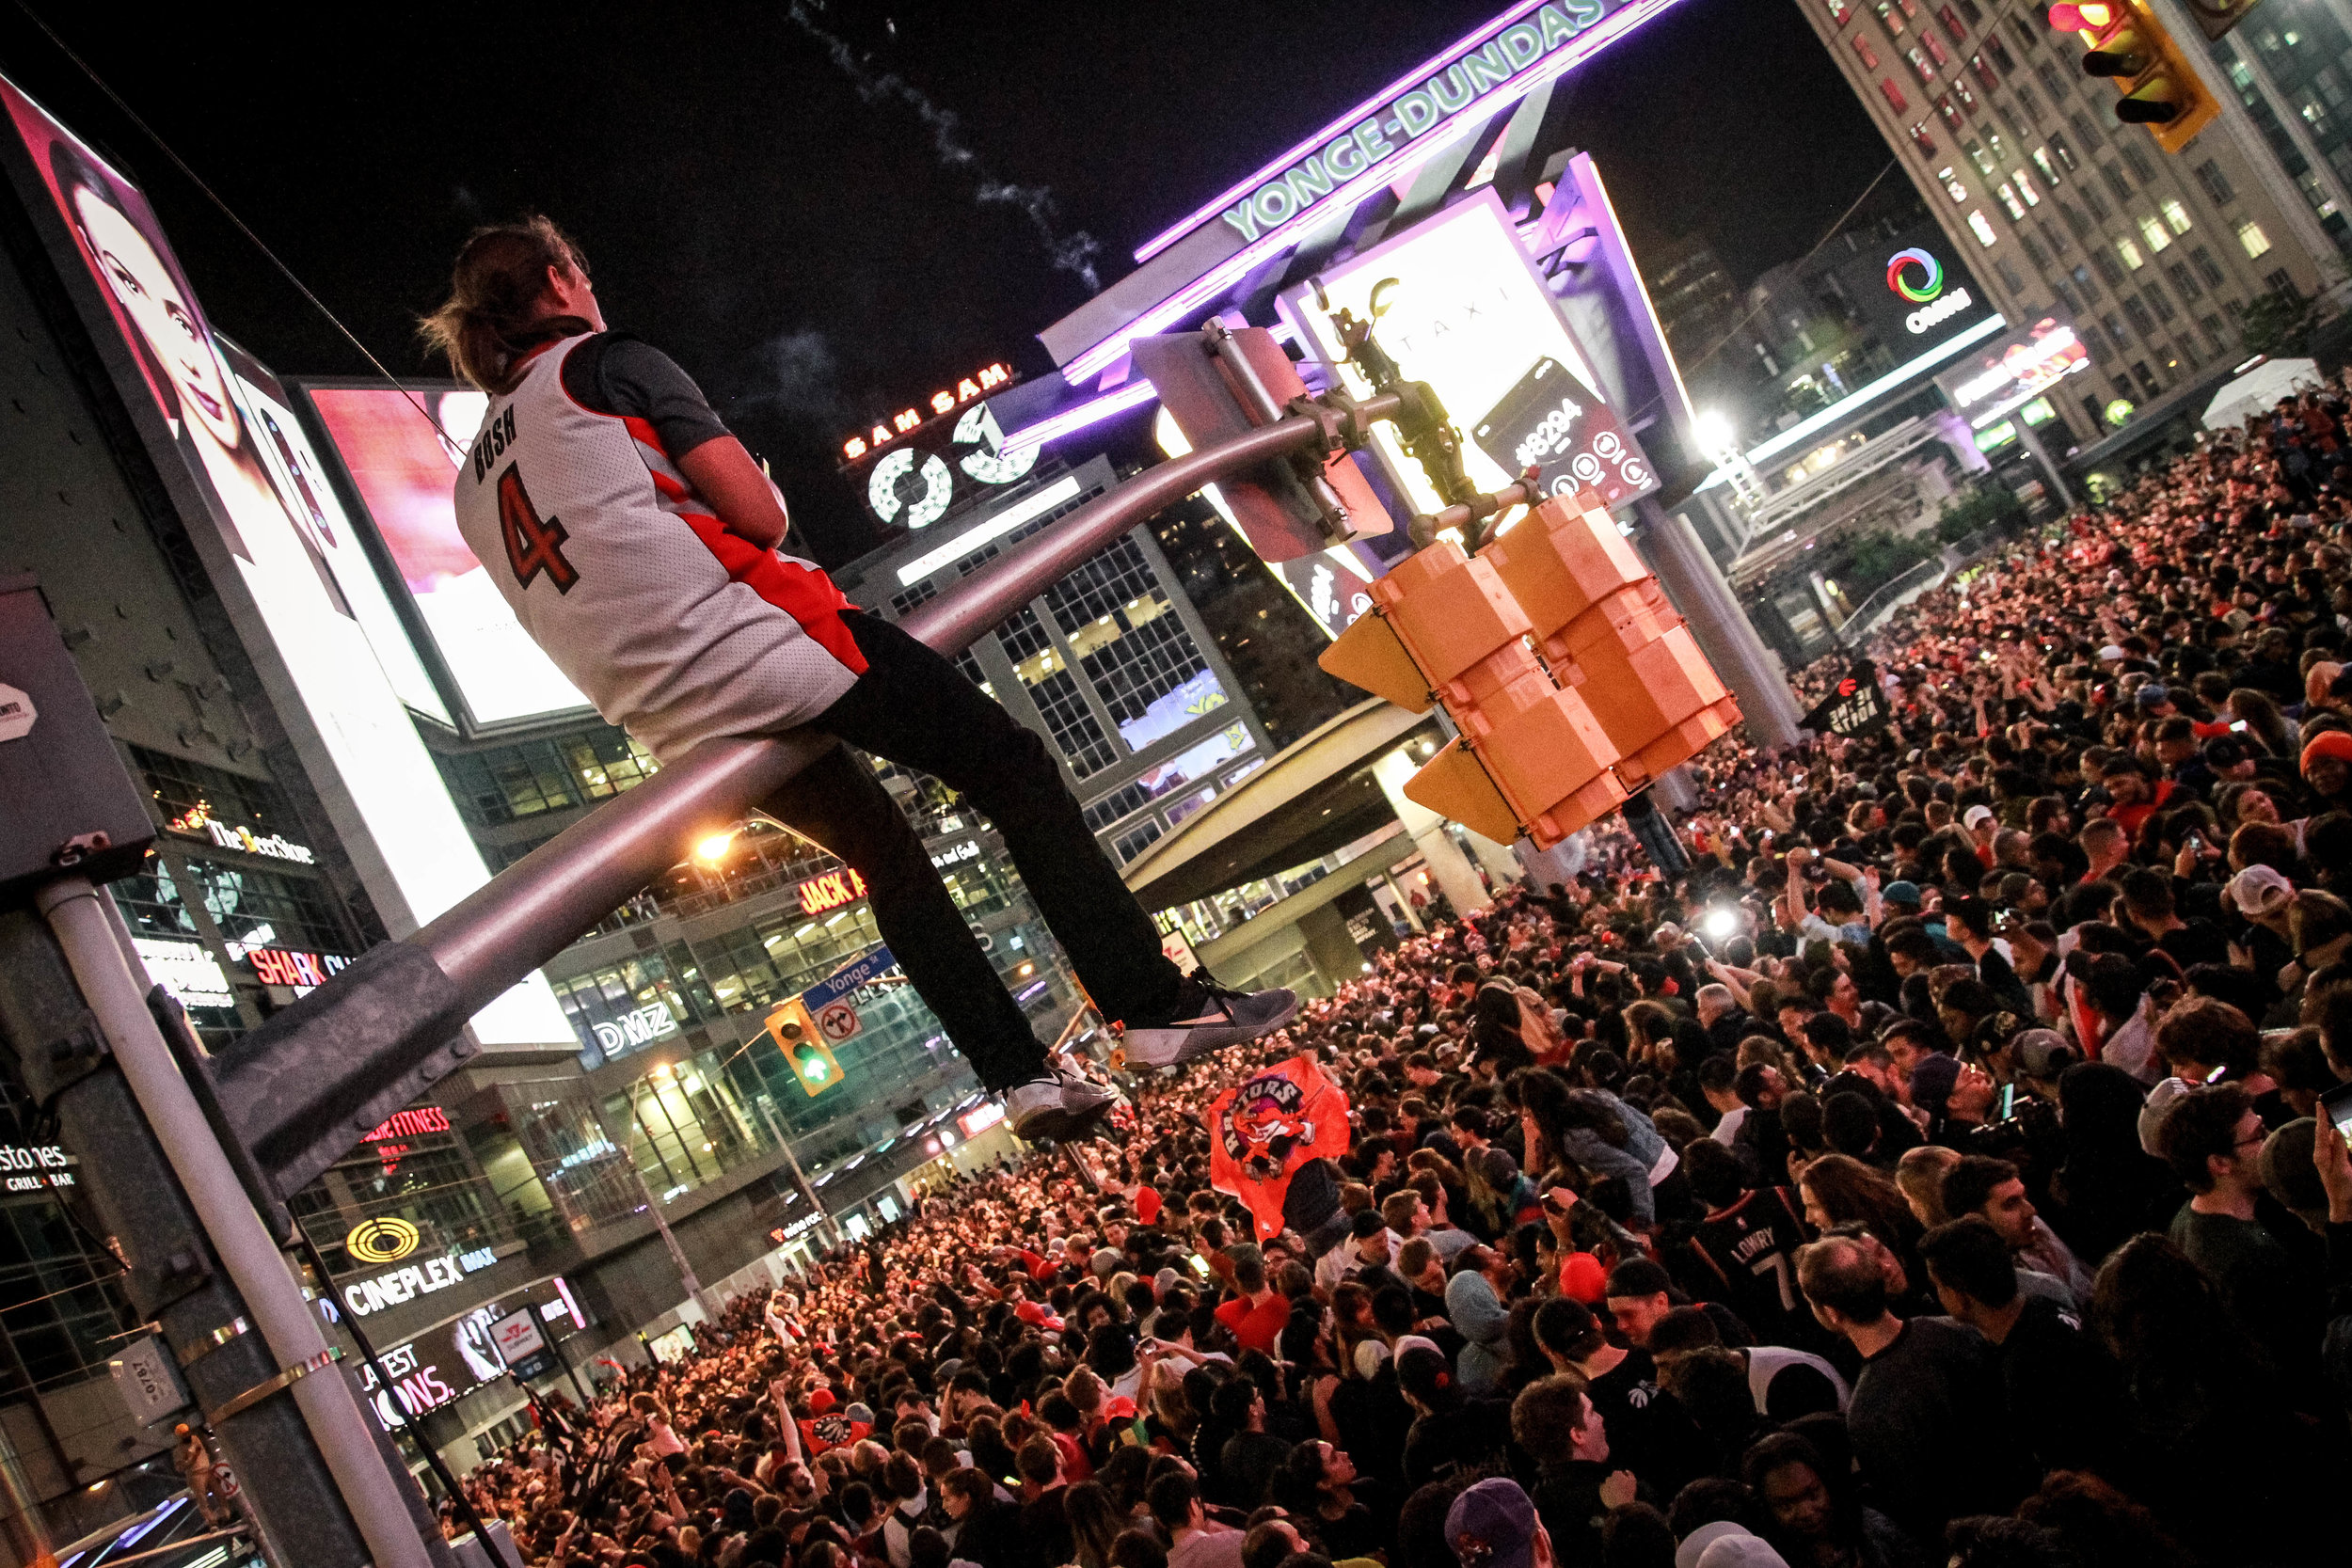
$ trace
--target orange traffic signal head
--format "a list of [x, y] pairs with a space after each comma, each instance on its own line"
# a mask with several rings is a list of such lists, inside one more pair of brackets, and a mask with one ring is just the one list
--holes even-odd
[[2119, 119], [2128, 123], [2167, 124], [2178, 119], [2183, 111], [2169, 77], [2157, 76], [2116, 103], [2115, 112]]
[[2062, 0], [2049, 8], [2048, 20], [2052, 27], [2058, 30], [2097, 33], [2111, 25], [2118, 20], [2122, 8], [2106, 0]]
[[2153, 57], [2133, 28], [2118, 27], [2097, 40], [2097, 46], [2086, 52], [2081, 61], [2084, 71], [2089, 75], [2128, 79], [2138, 76], [2153, 63]]

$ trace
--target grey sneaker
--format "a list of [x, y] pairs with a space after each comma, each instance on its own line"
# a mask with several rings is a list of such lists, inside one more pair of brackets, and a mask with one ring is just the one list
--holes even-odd
[[1248, 994], [1220, 986], [1202, 970], [1184, 977], [1178, 1000], [1169, 1017], [1127, 1021], [1120, 1041], [1125, 1065], [1132, 1068], [1164, 1068], [1183, 1063], [1227, 1046], [1255, 1039], [1289, 1022], [1299, 1006], [1295, 991], [1278, 988]]
[[1065, 1069], [1050, 1068], [1047, 1073], [1006, 1091], [1003, 1100], [1012, 1132], [1025, 1141], [1068, 1142], [1092, 1132], [1119, 1099], [1113, 1091]]

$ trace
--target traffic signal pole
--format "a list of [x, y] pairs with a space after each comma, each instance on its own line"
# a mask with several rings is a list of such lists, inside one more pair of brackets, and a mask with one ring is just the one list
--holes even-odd
[[[677, 861], [683, 845], [744, 816], [837, 742], [798, 730], [780, 736], [710, 740], [543, 845], [408, 938], [377, 947], [197, 1069], [224, 1122], [246, 1146], [262, 1200], [277, 1209], [375, 1126], [459, 1068], [477, 1048], [462, 1035], [466, 1019], [557, 954]], [[958, 652], [1135, 526], [1205, 484], [1330, 440], [1327, 421], [1299, 414], [1149, 468], [1012, 550], [902, 620], [901, 628], [943, 654]], [[1358, 432], [1397, 414], [1406, 399], [1391, 392], [1356, 404], [1341, 417]]]
[[1799, 738], [1802, 713], [1784, 675], [1686, 516], [1667, 511], [1650, 496], [1636, 500], [1634, 509], [1641, 525], [1636, 540], [1659, 578], [1684, 615], [1695, 639], [1740, 702], [1753, 741], [1765, 746], [1789, 746]]
[[[278, 1450], [296, 1474], [310, 1467], [281, 1452], [288, 1433], [276, 1432], [267, 1450], [247, 1455], [236, 1436], [236, 1418], [285, 1389], [349, 1514], [347, 1522], [294, 1488], [273, 1508], [267, 1481], [256, 1489], [256, 1508], [268, 1537], [293, 1560], [307, 1564], [371, 1563], [375, 1568], [420, 1568], [452, 1560], [428, 1553], [423, 1531], [440, 1540], [420, 1496], [389, 1468], [371, 1436], [373, 1428], [311, 1305], [254, 1207], [189, 1085], [180, 1072], [134, 970], [119, 918], [87, 879], [65, 875], [38, 889], [33, 896], [104, 1043], [243, 1307], [206, 1326], [215, 1337], [244, 1338], [249, 1321], [276, 1370], [231, 1393], [205, 1413], [247, 1484], [281, 1475], [268, 1450]], [[205, 1365], [202, 1337], [174, 1336], [183, 1361], [197, 1350], [191, 1371]]]
[[[654, 1196], [631, 1152], [627, 1157], [632, 1175], [645, 1201], [648, 1213], [677, 1273], [686, 1294], [705, 1315], [707, 1321], [715, 1321], [719, 1314], [707, 1296], [699, 1279], [662, 1213], [662, 1200]], [[630, 1132], [633, 1136], [642, 1131], [651, 1148], [654, 1134], [640, 1120], [639, 1093], [644, 1084], [642, 1076], [630, 1088]]]

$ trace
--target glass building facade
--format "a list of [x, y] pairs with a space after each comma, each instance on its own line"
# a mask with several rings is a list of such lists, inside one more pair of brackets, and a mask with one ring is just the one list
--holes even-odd
[[[977, 641], [960, 661], [965, 673], [1024, 723], [1048, 738], [1098, 840], [1121, 865], [1263, 763], [1276, 748], [1259, 713], [1152, 528], [1140, 526], [1056, 583]], [[1023, 483], [987, 492], [981, 502], [951, 509], [942, 519], [862, 558], [834, 575], [852, 597], [897, 619], [964, 578], [1006, 547], [1111, 488], [1120, 477], [1107, 459], [1097, 455], [1075, 466], [1042, 460]], [[1072, 489], [1071, 499], [1009, 532], [995, 535], [990, 519], [1056, 484]], [[968, 551], [954, 548], [959, 534], [974, 541]]]

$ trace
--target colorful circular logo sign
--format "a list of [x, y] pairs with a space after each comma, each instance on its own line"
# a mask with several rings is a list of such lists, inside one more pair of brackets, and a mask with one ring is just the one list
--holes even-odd
[[[1890, 290], [1913, 305], [1924, 304], [1936, 298], [1943, 292], [1944, 278], [1940, 264], [1931, 254], [1921, 248], [1911, 247], [1898, 253], [1889, 260], [1886, 280]], [[1915, 264], [1925, 272], [1925, 283], [1915, 286], [1906, 276], [1906, 271]]]
[[380, 1264], [397, 1261], [415, 1251], [421, 1240], [418, 1227], [405, 1220], [394, 1217], [380, 1217], [363, 1221], [346, 1235], [346, 1247], [354, 1258], [370, 1264]]

